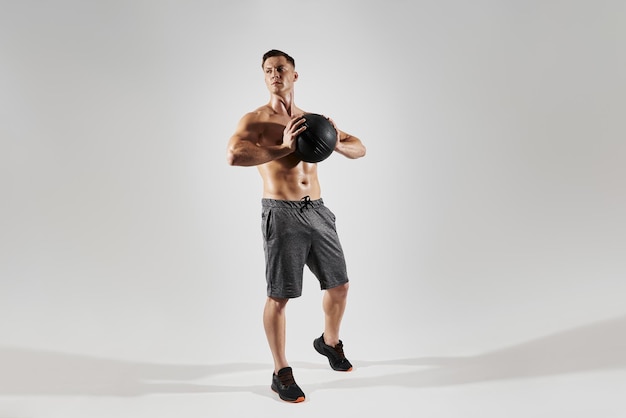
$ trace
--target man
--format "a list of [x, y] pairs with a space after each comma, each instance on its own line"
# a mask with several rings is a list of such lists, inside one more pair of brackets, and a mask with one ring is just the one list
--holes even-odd
[[[340, 326], [345, 309], [349, 284], [343, 252], [335, 229], [335, 216], [323, 203], [317, 172], [317, 164], [304, 162], [294, 155], [297, 136], [306, 129], [303, 110], [297, 107], [294, 101], [294, 85], [298, 78], [294, 59], [283, 51], [271, 50], [263, 55], [262, 66], [270, 98], [268, 103], [242, 117], [228, 143], [227, 152], [228, 164], [236, 166], [256, 166], [263, 180], [262, 221], [266, 266], [267, 298], [263, 314], [264, 328], [274, 362], [274, 370], [271, 387], [284, 401], [301, 402], [306, 397], [295, 381], [285, 353], [286, 330], [285, 309], [289, 299], [301, 296], [303, 269], [306, 264], [317, 278], [324, 293], [323, 306], [325, 317], [325, 328], [322, 336], [314, 340], [314, 348], [327, 358], [332, 368], [339, 371], [350, 371], [352, 366], [343, 353], [343, 344], [339, 337]], [[335, 151], [351, 159], [364, 157], [366, 150], [360, 139], [337, 129], [338, 135]]]

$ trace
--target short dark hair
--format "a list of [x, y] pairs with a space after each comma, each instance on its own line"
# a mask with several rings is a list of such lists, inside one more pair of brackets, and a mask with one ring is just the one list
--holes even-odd
[[264, 54], [262, 59], [262, 63], [261, 67], [263, 68], [263, 66], [266, 60], [271, 57], [281, 56], [285, 57], [290, 64], [295, 68], [295, 61], [293, 57], [282, 51], [274, 49], [272, 49]]

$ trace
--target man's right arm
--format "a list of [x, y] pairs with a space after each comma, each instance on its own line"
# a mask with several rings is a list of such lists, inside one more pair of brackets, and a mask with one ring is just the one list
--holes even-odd
[[246, 114], [240, 121], [235, 132], [228, 142], [227, 153], [227, 161], [229, 165], [236, 166], [253, 166], [262, 164], [291, 154], [295, 149], [295, 137], [302, 131], [297, 129], [300, 124], [294, 124], [292, 120], [285, 130], [283, 137], [283, 143], [278, 145], [260, 145], [261, 133], [254, 125], [260, 125], [253, 114]]

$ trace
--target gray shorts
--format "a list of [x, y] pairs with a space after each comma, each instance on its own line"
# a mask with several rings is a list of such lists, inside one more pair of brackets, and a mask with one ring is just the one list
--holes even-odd
[[322, 199], [310, 201], [307, 197], [300, 201], [287, 201], [262, 198], [262, 228], [266, 266], [267, 295], [276, 298], [295, 298], [302, 295], [303, 271], [305, 264], [319, 281], [321, 289], [328, 289], [342, 285], [348, 282], [346, 263], [335, 225], [335, 216], [324, 204]]

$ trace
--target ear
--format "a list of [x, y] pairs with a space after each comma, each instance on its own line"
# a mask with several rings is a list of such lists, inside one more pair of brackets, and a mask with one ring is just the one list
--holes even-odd
[[294, 82], [298, 80], [298, 73], [296, 72], [294, 72]]

